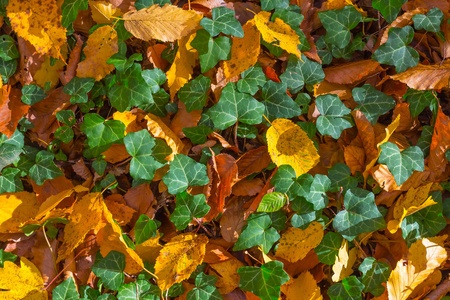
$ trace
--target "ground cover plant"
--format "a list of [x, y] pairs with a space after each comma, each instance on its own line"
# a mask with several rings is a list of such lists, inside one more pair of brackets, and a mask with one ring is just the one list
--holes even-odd
[[267, 0], [241, 1], [209, 0], [178, 1], [160, 0], [0, 0], [0, 299], [439, 299], [450, 290], [448, 253], [449, 245], [450, 103], [450, 3], [444, 0], [359, 0]]

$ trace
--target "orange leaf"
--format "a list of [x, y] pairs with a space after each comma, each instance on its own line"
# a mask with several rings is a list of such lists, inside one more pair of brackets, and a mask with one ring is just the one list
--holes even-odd
[[208, 242], [208, 238], [202, 235], [198, 235], [191, 233], [185, 233], [176, 236], [173, 238], [164, 246], [156, 260], [155, 269], [155, 274], [158, 278], [157, 283], [159, 287], [164, 292], [176, 283], [181, 282], [189, 277], [194, 272], [198, 265], [202, 263], [205, 253], [205, 247]]
[[358, 110], [352, 112], [358, 131], [358, 135], [361, 141], [364, 148], [365, 154], [365, 164], [373, 160], [378, 154], [376, 146], [375, 137], [375, 132], [373, 127], [362, 112]]
[[332, 83], [343, 84], [353, 84], [359, 81], [363, 80], [372, 75], [381, 72], [383, 69], [378, 62], [370, 59], [360, 61], [341, 64], [335, 66], [324, 68], [325, 78], [328, 82]]
[[18, 89], [12, 88], [8, 85], [4, 85], [1, 89], [0, 100], [0, 132], [4, 134], [9, 138], [13, 135], [15, 131], [19, 121], [28, 111], [30, 107], [29, 105], [25, 105], [21, 100], [21, 91]]
[[62, 26], [61, 21], [62, 17], [60, 8], [56, 1], [31, 0], [27, 1], [11, 0], [7, 6], [7, 15], [11, 23], [11, 27], [18, 35], [31, 43], [40, 54], [47, 54], [55, 58], [59, 58], [61, 46], [66, 42], [66, 29]]
[[202, 110], [194, 110], [188, 113], [185, 104], [179, 100], [178, 105], [178, 110], [171, 122], [170, 127], [173, 132], [180, 138], [184, 138], [185, 134], [183, 133], [182, 129], [188, 127], [196, 127], [201, 117]]
[[237, 163], [239, 179], [242, 179], [254, 173], [259, 173], [270, 164], [270, 157], [268, 153], [268, 149], [265, 145], [255, 149], [250, 150], [245, 153], [238, 159], [236, 163]]
[[157, 237], [152, 237], [146, 241], [140, 244], [136, 245], [136, 249], [135, 250], [138, 255], [142, 260], [147, 261], [151, 264], [155, 264], [157, 258], [163, 246], [160, 245], [159, 240], [159, 236]]
[[260, 43], [254, 42], [260, 40], [260, 33], [255, 25], [255, 20], [253, 19], [248, 21], [242, 26], [244, 33], [244, 38], [233, 37], [231, 51], [231, 56], [230, 60], [224, 61], [223, 64], [223, 68], [225, 76], [228, 79], [240, 75], [244, 71], [253, 66], [257, 61], [258, 57], [260, 53]]
[[208, 266], [215, 272], [211, 272], [211, 275], [215, 275], [215, 276], [219, 275], [216, 284], [217, 288], [221, 294], [227, 294], [239, 287], [239, 276], [237, 272], [238, 268], [244, 267], [244, 264], [237, 259], [233, 257], [230, 259], [217, 263], [213, 263]]
[[78, 64], [77, 72], [77, 76], [82, 78], [89, 77], [95, 78], [98, 81], [114, 70], [114, 64], [107, 64], [107, 60], [114, 54], [118, 52], [118, 39], [117, 34], [114, 28], [110, 26], [102, 26], [95, 30], [89, 37], [83, 50], [86, 57], [87, 58]]
[[302, 273], [296, 278], [289, 281], [281, 286], [281, 290], [286, 296], [286, 300], [319, 300], [323, 299], [319, 288], [312, 274], [308, 271]]
[[450, 71], [450, 59], [446, 59], [442, 64], [431, 65], [427, 65], [419, 64], [415, 67], [409, 68], [404, 72], [391, 76], [392, 79], [400, 81], [408, 85], [408, 87], [418, 90], [427, 90], [447, 88], [449, 87]]
[[450, 148], [450, 118], [443, 113], [441, 107], [439, 107], [435, 124], [432, 140], [431, 139], [430, 152], [428, 162], [428, 166], [432, 173], [432, 178], [435, 179], [439, 177], [445, 170], [447, 163], [448, 163], [446, 159], [445, 154]]

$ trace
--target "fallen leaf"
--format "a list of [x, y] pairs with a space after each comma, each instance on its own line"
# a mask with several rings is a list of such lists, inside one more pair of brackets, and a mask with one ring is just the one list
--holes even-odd
[[174, 5], [166, 4], [162, 7], [156, 4], [138, 11], [130, 11], [123, 15], [125, 28], [137, 38], [148, 41], [152, 39], [156, 39], [165, 42], [171, 42], [187, 36], [194, 32], [199, 25], [202, 16], [191, 10], [184, 10]]
[[13, 135], [15, 131], [20, 119], [29, 111], [30, 106], [25, 104], [21, 102], [21, 97], [22, 95], [20, 89], [13, 88], [9, 85], [5, 85], [1, 87], [0, 102], [0, 132], [4, 134], [9, 138]]
[[370, 60], [363, 60], [355, 62], [346, 63], [335, 66], [324, 68], [325, 80], [331, 83], [344, 84], [353, 84], [368, 78], [368, 77], [380, 72], [384, 70], [379, 63], [373, 60], [369, 59]]
[[307, 271], [300, 274], [297, 278], [289, 280], [288, 282], [281, 286], [281, 290], [286, 296], [286, 300], [319, 300], [323, 299], [319, 288], [312, 274], [308, 271]]
[[343, 239], [342, 244], [336, 257], [335, 262], [332, 268], [334, 273], [332, 277], [333, 282], [338, 282], [345, 278], [349, 277], [353, 272], [352, 268], [356, 260], [356, 254], [357, 248], [355, 247], [348, 251], [348, 241], [345, 239]]
[[114, 54], [118, 52], [118, 40], [117, 33], [114, 28], [108, 25], [97, 28], [89, 37], [83, 50], [86, 57], [87, 58], [78, 64], [77, 72], [77, 76], [82, 78], [91, 77], [96, 79], [97, 81], [102, 79], [107, 75], [112, 72], [115, 68], [113, 64], [107, 64], [107, 60]]
[[260, 173], [263, 169], [267, 168], [270, 162], [270, 157], [266, 146], [262, 146], [255, 149], [250, 150], [245, 153], [238, 159], [236, 163], [238, 168], [238, 177], [240, 180], [254, 173]]
[[4, 233], [9, 232], [19, 232], [19, 228], [22, 224], [35, 217], [38, 211], [39, 207], [36, 201], [36, 197], [34, 193], [31, 193], [23, 191], [25, 192], [13, 193], [4, 193], [0, 195], [0, 232]]
[[211, 272], [211, 275], [219, 274], [218, 279], [216, 283], [217, 288], [221, 294], [227, 294], [239, 287], [239, 276], [237, 272], [238, 269], [245, 265], [237, 259], [233, 257], [232, 258], [222, 262], [217, 263], [213, 263], [209, 265], [214, 272]]
[[268, 151], [273, 162], [278, 166], [285, 164], [291, 165], [294, 169], [297, 177], [307, 172], [319, 163], [320, 158], [314, 145], [305, 132], [297, 125], [290, 120], [286, 119], [277, 119], [272, 122], [272, 126], [267, 131]]
[[20, 262], [20, 267], [9, 261], [4, 261], [4, 267], [0, 269], [0, 285], [2, 289], [0, 292], [0, 298], [4, 299], [19, 300], [23, 299], [44, 300], [48, 299], [48, 295], [47, 290], [44, 289], [44, 282], [41, 273], [34, 264], [24, 257], [21, 257]]
[[401, 73], [391, 76], [392, 79], [400, 81], [408, 85], [408, 87], [418, 90], [436, 90], [450, 87], [449, 86], [450, 72], [450, 59], [446, 59], [442, 64], [428, 65], [419, 64], [414, 67], [412, 67]]
[[323, 237], [323, 227], [320, 223], [316, 222], [312, 222], [305, 230], [293, 227], [288, 228], [288, 229], [282, 236], [279, 242], [278, 247], [276, 251], [276, 256], [287, 260], [292, 263], [302, 259], [307, 255], [309, 251], [313, 249], [319, 245]]
[[105, 1], [91, 1], [93, 0], [89, 1], [89, 5], [92, 15], [93, 20], [98, 24], [109, 24], [113, 22], [114, 20], [113, 16], [114, 17], [120, 17], [123, 15], [121, 10], [111, 3], [109, 3]]
[[186, 233], [175, 236], [167, 244], [165, 244], [158, 257], [155, 264], [155, 274], [158, 278], [157, 283], [159, 288], [164, 292], [176, 283], [181, 282], [189, 277], [194, 272], [198, 265], [202, 263], [205, 253], [205, 247], [208, 242], [208, 238], [202, 235], [198, 235], [191, 233]]
[[428, 162], [428, 167], [430, 168], [432, 180], [439, 177], [445, 170], [448, 162], [445, 156], [446, 152], [450, 149], [450, 118], [443, 113], [441, 108], [439, 108], [437, 114], [435, 125], [430, 147], [430, 152]]

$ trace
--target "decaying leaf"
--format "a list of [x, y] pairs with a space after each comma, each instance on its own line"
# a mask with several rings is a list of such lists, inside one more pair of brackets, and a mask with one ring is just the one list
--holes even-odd
[[278, 166], [285, 164], [291, 165], [294, 169], [297, 177], [305, 173], [314, 167], [318, 163], [320, 158], [312, 141], [302, 129], [290, 120], [286, 119], [277, 119], [272, 122], [272, 126], [267, 131], [268, 150], [272, 160]]
[[191, 10], [184, 10], [174, 5], [167, 4], [162, 7], [156, 4], [138, 11], [131, 11], [126, 13], [123, 17], [125, 21], [125, 28], [136, 37], [145, 40], [157, 39], [165, 42], [178, 40], [192, 33], [198, 26], [202, 16]]
[[161, 250], [160, 254], [156, 260], [155, 269], [155, 274], [158, 278], [157, 283], [161, 290], [165, 291], [173, 285], [186, 279], [194, 272], [197, 266], [202, 263], [205, 253], [206, 245], [208, 241], [207, 237], [190, 233], [185, 233], [172, 238], [170, 242], [165, 245]]
[[418, 64], [417, 66], [410, 68], [403, 72], [395, 75], [391, 76], [392, 79], [400, 81], [408, 85], [408, 87], [418, 90], [430, 90], [435, 89], [435, 90], [449, 87], [450, 71], [450, 59], [446, 59], [442, 64], [428, 65]]

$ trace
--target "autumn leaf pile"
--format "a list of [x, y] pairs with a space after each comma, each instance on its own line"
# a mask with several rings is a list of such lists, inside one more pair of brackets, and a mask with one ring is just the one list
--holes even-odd
[[155, 0], [0, 0], [0, 299], [396, 299], [440, 299], [450, 291], [449, 269], [450, 167], [450, 3], [443, 0], [326, 0], [254, 0], [250, 1], [202, 0], [183, 1]]

